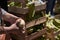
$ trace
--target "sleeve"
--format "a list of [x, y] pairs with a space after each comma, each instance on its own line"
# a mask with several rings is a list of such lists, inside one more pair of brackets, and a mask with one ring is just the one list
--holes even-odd
[[3, 15], [7, 13], [8, 13], [8, 12], [1, 8], [2, 13]]

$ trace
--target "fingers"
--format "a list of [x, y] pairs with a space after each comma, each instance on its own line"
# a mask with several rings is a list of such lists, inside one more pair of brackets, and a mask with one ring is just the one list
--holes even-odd
[[4, 27], [4, 30], [10, 30], [19, 29], [20, 28], [25, 29], [25, 21], [24, 20], [20, 18], [21, 19], [17, 19], [15, 23], [8, 27]]

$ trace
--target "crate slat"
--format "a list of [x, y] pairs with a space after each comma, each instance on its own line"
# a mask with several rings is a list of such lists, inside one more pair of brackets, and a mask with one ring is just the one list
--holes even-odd
[[29, 35], [29, 38], [32, 40], [32, 39], [36, 39], [37, 37], [41, 36], [47, 32], [45, 27], [44, 29], [43, 29], [38, 32], [32, 33], [34, 34]]
[[27, 28], [40, 24], [45, 22], [46, 21], [46, 17], [41, 17], [39, 18], [34, 20], [26, 24], [26, 28]]
[[[29, 8], [21, 8], [13, 6], [14, 7], [8, 7], [9, 12], [11, 12], [21, 14], [27, 14], [29, 12]], [[39, 6], [35, 6], [35, 12], [43, 10], [46, 8], [46, 5], [41, 5]]]

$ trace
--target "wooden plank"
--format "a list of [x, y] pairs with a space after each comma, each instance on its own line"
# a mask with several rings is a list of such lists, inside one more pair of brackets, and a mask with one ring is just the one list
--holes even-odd
[[28, 36], [28, 37], [30, 40], [35, 39], [40, 36], [41, 36], [47, 32], [46, 29], [48, 28], [45, 28], [43, 29], [38, 32], [36, 32]]
[[45, 9], [46, 8], [46, 4], [43, 5], [35, 6], [35, 11], [40, 11]]
[[34, 20], [26, 24], [26, 28], [27, 28], [40, 24], [45, 22], [46, 21], [46, 17], [41, 17], [39, 18]]
[[9, 12], [17, 13], [22, 14], [26, 14], [28, 12], [28, 8], [20, 8], [13, 6], [15, 7], [10, 7], [8, 8]]
[[[27, 14], [29, 12], [29, 8], [19, 8], [14, 6], [12, 7], [8, 7], [9, 12], [11, 12], [21, 14]], [[39, 6], [35, 6], [35, 11], [40, 11], [45, 9], [46, 7], [46, 5], [41, 5]]]
[[55, 40], [54, 29], [49, 29], [49, 33], [47, 30], [47, 38], [50, 38], [51, 40]]

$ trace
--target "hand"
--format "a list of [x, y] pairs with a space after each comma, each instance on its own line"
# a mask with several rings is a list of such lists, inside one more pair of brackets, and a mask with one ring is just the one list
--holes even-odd
[[21, 27], [25, 26], [25, 21], [22, 19], [17, 19], [16, 21], [16, 25], [19, 27]]

